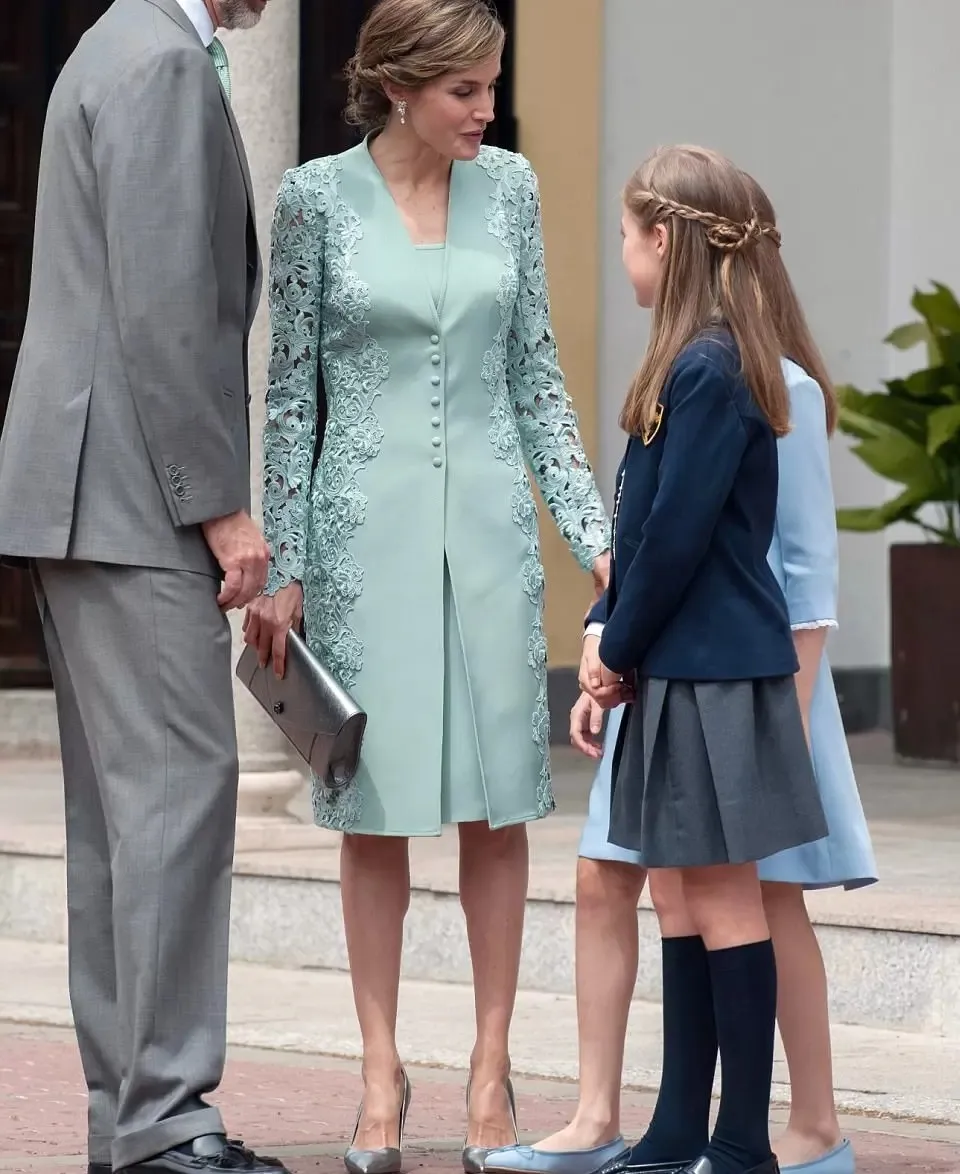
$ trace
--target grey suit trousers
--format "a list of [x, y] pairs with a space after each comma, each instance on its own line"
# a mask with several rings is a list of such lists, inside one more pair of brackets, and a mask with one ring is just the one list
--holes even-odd
[[205, 1133], [224, 1131], [220, 1114], [201, 1099], [218, 1085], [224, 1065], [229, 919], [238, 772], [231, 680], [230, 629], [216, 602], [217, 581], [205, 574], [79, 562], [37, 562], [35, 580], [57, 701], [65, 785], [70, 993], [82, 1061], [89, 1090], [89, 1160], [126, 1167]]

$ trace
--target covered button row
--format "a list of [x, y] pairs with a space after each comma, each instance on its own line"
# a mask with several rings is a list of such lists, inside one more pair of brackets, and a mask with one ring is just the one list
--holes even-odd
[[[434, 395], [431, 399], [431, 406], [438, 408], [441, 403], [441, 399], [438, 395]], [[432, 428], [439, 428], [442, 422], [439, 416], [434, 416], [431, 421]], [[441, 456], [436, 456], [432, 459], [434, 467], [440, 469], [443, 463]], [[439, 436], [433, 436], [432, 443], [435, 448], [439, 448], [443, 442]], [[431, 381], [435, 386], [440, 384], [440, 380], [439, 376], [434, 376]], [[433, 341], [438, 341], [434, 336]]]
[[[440, 469], [443, 463], [442, 458], [438, 455], [433, 458], [433, 467]], [[434, 366], [438, 366], [441, 361], [441, 356], [435, 352], [431, 357], [431, 361]], [[441, 403], [440, 397], [436, 395], [431, 398], [431, 405], [435, 408], [439, 407]], [[431, 426], [438, 429], [441, 425], [441, 419], [435, 415], [431, 421]], [[432, 437], [432, 443], [435, 448], [441, 447], [442, 441], [439, 436]], [[440, 376], [435, 374], [431, 379], [432, 386], [439, 386], [441, 381]], [[438, 334], [432, 334], [430, 340], [433, 345], [438, 345], [440, 340]]]

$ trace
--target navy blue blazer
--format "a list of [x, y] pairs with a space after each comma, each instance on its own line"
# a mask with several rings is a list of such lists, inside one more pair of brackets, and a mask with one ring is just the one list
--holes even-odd
[[650, 443], [631, 436], [618, 473], [611, 581], [607, 593], [593, 608], [587, 621], [604, 623], [599, 652], [603, 664], [616, 673], [698, 681], [752, 679], [792, 675], [798, 667], [785, 598], [767, 559], [775, 526], [778, 490], [777, 439], [742, 378], [738, 348], [728, 331], [714, 331], [691, 342], [674, 361], [661, 396], [662, 420]]

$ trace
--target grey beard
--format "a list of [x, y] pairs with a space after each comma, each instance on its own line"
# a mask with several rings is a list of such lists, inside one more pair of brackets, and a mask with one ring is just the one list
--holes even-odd
[[219, 0], [218, 6], [224, 29], [248, 29], [254, 27], [259, 21], [262, 14], [250, 7], [247, 0]]

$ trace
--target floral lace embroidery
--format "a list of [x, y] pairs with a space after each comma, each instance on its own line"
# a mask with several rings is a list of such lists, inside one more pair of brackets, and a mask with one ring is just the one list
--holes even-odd
[[[366, 332], [371, 293], [348, 264], [363, 233], [359, 219], [339, 196], [338, 158], [311, 163], [285, 176], [275, 216], [270, 288], [273, 338], [264, 445], [264, 525], [274, 553], [268, 587], [270, 593], [298, 578], [303, 584], [310, 643], [347, 689], [362, 671], [362, 645], [347, 621], [363, 587], [363, 571], [347, 548], [351, 535], [364, 520], [367, 501], [357, 485], [356, 472], [378, 454], [384, 436], [372, 406], [389, 371], [387, 354]], [[585, 568], [609, 545], [609, 525], [579, 438], [575, 415], [564, 390], [549, 322], [536, 180], [525, 161], [507, 153], [485, 148], [478, 162], [497, 183], [488, 225], [509, 256], [498, 292], [502, 326], [483, 360], [482, 375], [492, 396], [490, 440], [498, 457], [517, 469], [511, 511], [530, 546], [522, 571], [523, 587], [536, 612], [528, 646], [528, 662], [539, 683], [531, 730], [542, 760], [537, 806], [542, 816], [554, 808], [549, 770], [546, 647], [542, 622], [544, 579], [540, 558], [537, 512], [521, 456], [525, 456], [561, 532]], [[333, 793], [314, 780], [314, 814], [320, 825], [345, 831], [359, 819], [362, 799], [356, 784]], [[317, 476], [313, 476], [318, 354], [324, 354], [328, 389], [328, 422]], [[308, 550], [307, 511], [317, 548]], [[337, 246], [325, 250], [327, 237]]]
[[[348, 548], [351, 535], [364, 522], [367, 502], [357, 483], [357, 471], [378, 455], [384, 434], [372, 406], [390, 372], [387, 352], [366, 332], [371, 292], [349, 266], [362, 235], [361, 221], [338, 193], [339, 158], [312, 161], [285, 176], [275, 213], [270, 285], [272, 343], [264, 444], [264, 530], [273, 552], [267, 591], [271, 594], [294, 579], [302, 582], [309, 644], [346, 690], [352, 688], [362, 668], [363, 646], [348, 620], [363, 589], [363, 570]], [[314, 816], [319, 825], [345, 831], [360, 817], [361, 795], [357, 783], [333, 792], [314, 777]], [[317, 366], [320, 354], [326, 356], [327, 424], [317, 471], [313, 473], [317, 407]], [[308, 550], [308, 531], [315, 537], [316, 547]], [[328, 235], [336, 247], [324, 248]], [[307, 527], [308, 508], [314, 525]]]
[[509, 256], [497, 290], [502, 324], [483, 360], [481, 374], [492, 398], [489, 437], [497, 457], [516, 469], [511, 508], [514, 521], [528, 540], [528, 552], [522, 570], [523, 587], [534, 608], [534, 621], [528, 644], [528, 663], [537, 678], [538, 690], [532, 721], [532, 735], [541, 755], [541, 774], [538, 786], [538, 814], [543, 817], [555, 808], [549, 765], [549, 718], [547, 698], [547, 649], [543, 626], [544, 575], [541, 561], [537, 510], [522, 459], [526, 460], [559, 529], [583, 567], [590, 568], [598, 555], [609, 548], [610, 532], [607, 516], [579, 437], [577, 420], [564, 385], [549, 317], [539, 200], [536, 179], [526, 160], [495, 148], [482, 148], [477, 162], [497, 185], [487, 214], [489, 230]]

